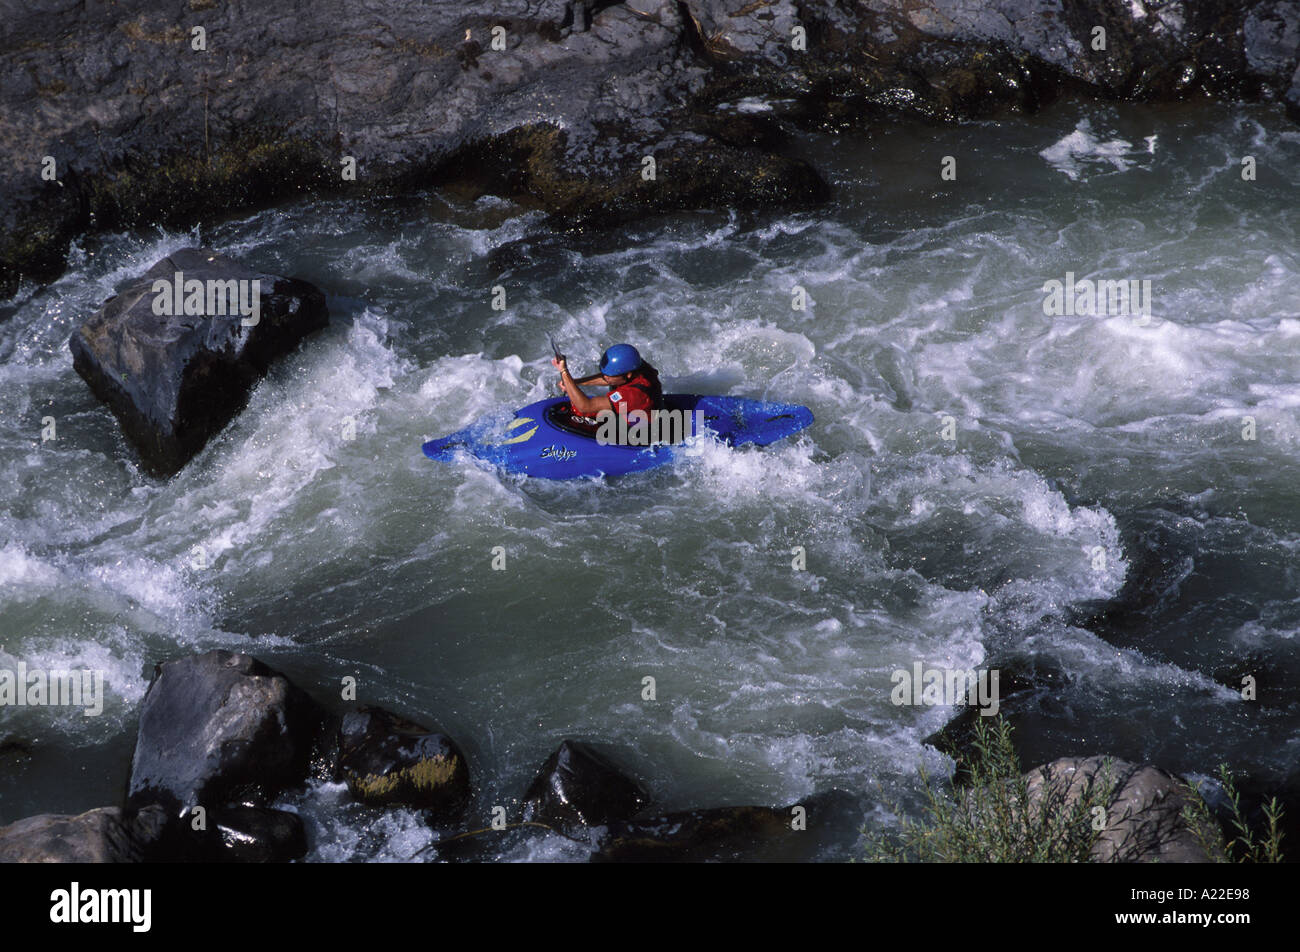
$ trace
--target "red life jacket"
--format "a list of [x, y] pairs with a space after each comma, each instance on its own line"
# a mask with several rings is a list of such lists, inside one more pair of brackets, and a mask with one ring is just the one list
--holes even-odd
[[[642, 410], [648, 413], [664, 408], [663, 394], [657, 370], [644, 361], [627, 382], [611, 390], [608, 394], [613, 408], [620, 414], [624, 415], [633, 410]], [[573, 416], [582, 419], [596, 419], [596, 413], [586, 417], [573, 411]]]
[[621, 414], [634, 410], [643, 410], [647, 413], [664, 408], [662, 389], [656, 369], [644, 362], [634, 373], [629, 381], [610, 391], [609, 396], [614, 409]]

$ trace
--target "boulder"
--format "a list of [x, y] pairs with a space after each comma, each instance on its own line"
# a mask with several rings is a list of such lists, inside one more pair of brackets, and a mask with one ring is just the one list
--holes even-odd
[[251, 270], [232, 259], [208, 250], [188, 247], [165, 257], [110, 300], [72, 335], [70, 343], [75, 368], [99, 399], [110, 406], [148, 471], [163, 477], [175, 473], [242, 410], [252, 389], [275, 361], [296, 348], [305, 336], [327, 325], [328, 316], [323, 293], [307, 282]]
[[545, 762], [525, 794], [521, 816], [524, 822], [540, 823], [568, 836], [582, 839], [590, 828], [634, 817], [647, 806], [649, 799], [641, 786], [590, 745], [566, 739]]
[[594, 861], [663, 862], [697, 862], [722, 859], [737, 859], [760, 842], [792, 834], [792, 814], [784, 809], [755, 806], [738, 806], [681, 811], [638, 821], [614, 821], [604, 831]]
[[23, 819], [0, 829], [0, 863], [117, 863], [140, 862], [150, 858], [154, 849], [163, 837], [168, 818], [161, 807], [152, 806], [127, 816], [117, 807], [97, 808], [75, 816], [46, 814]]
[[435, 824], [459, 817], [468, 804], [471, 792], [468, 767], [463, 755], [451, 738], [379, 708], [367, 707], [344, 716], [339, 732], [338, 777], [346, 781], [353, 796], [362, 803], [377, 806], [399, 805], [432, 811]]
[[212, 809], [208, 815], [208, 828], [212, 836], [210, 857], [213, 861], [262, 863], [285, 862], [306, 856], [308, 846], [304, 824], [298, 815], [287, 811], [253, 807], [234, 806]]
[[193, 805], [218, 806], [240, 802], [262, 805], [305, 780], [327, 716], [312, 699], [283, 676], [252, 657], [219, 649], [158, 666], [140, 709], [139, 727], [129, 782], [128, 801], [133, 807], [160, 802], [175, 815]]
[[733, 806], [675, 812], [649, 819], [611, 822], [602, 832], [599, 851], [591, 858], [597, 862], [661, 862], [752, 861], [784, 862], [812, 860], [828, 841], [827, 835], [853, 828], [853, 799], [842, 791], [832, 790], [785, 807]]
[[[1183, 807], [1194, 803], [1185, 782], [1159, 767], [1109, 760], [1109, 776], [1116, 784], [1106, 810], [1106, 827], [1091, 850], [1090, 862], [1150, 862], [1173, 863], [1210, 862], [1222, 858], [1221, 838], [1216, 824], [1195, 831], [1183, 817]], [[1105, 779], [1107, 758], [1096, 757], [1064, 758], [1036, 768], [1026, 775], [1030, 810], [1040, 809], [1046, 796], [1067, 810]], [[1209, 852], [1200, 841], [1212, 844]]]

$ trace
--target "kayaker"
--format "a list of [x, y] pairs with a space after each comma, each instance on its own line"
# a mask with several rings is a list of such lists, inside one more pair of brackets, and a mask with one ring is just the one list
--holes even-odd
[[[568, 371], [564, 357], [552, 357], [552, 363], [560, 372], [560, 389], [568, 396], [574, 416], [593, 421], [603, 411], [613, 411], [624, 414], [636, 411], [651, 412], [664, 409], [663, 394], [657, 370], [642, 358], [636, 348], [628, 344], [616, 344], [607, 349], [601, 357], [599, 373], [575, 380]], [[585, 385], [605, 386], [611, 388], [605, 396], [589, 397], [580, 388]]]

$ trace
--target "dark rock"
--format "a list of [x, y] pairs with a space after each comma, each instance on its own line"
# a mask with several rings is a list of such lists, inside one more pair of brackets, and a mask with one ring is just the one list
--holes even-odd
[[296, 814], [287, 811], [243, 805], [196, 806], [175, 814], [156, 803], [137, 810], [130, 805], [122, 813], [123, 822], [129, 825], [146, 825], [148, 848], [140, 858], [147, 862], [176, 863], [256, 863], [285, 862], [304, 857], [308, 848], [304, 824]]
[[1244, 53], [1251, 68], [1262, 75], [1282, 77], [1294, 71], [1300, 63], [1300, 0], [1272, 0], [1255, 5], [1246, 16], [1243, 27]]
[[470, 798], [469, 768], [461, 751], [450, 738], [379, 708], [368, 707], [344, 716], [339, 733], [339, 776], [346, 781], [353, 796], [363, 803], [378, 806], [400, 805], [433, 811], [435, 823], [453, 819], [462, 813]]
[[[787, 807], [735, 806], [677, 812], [651, 819], [611, 822], [605, 830], [593, 861], [651, 862], [752, 861], [806, 861], [814, 858], [815, 850], [826, 841], [822, 833], [854, 828], [846, 820], [849, 797], [836, 790]], [[797, 823], [796, 807], [803, 807], [803, 819]]]
[[521, 815], [524, 822], [540, 823], [569, 836], [581, 839], [589, 828], [634, 817], [650, 802], [642, 787], [591, 746], [581, 742], [566, 740], [545, 762], [525, 794]]
[[[1277, 821], [1283, 858], [1289, 862], [1295, 861], [1297, 845], [1300, 841], [1300, 772], [1284, 777], [1257, 777], [1248, 773], [1233, 777], [1233, 785], [1237, 794], [1241, 817], [1256, 842], [1261, 842], [1267, 835], [1269, 823], [1264, 809], [1275, 800], [1282, 813]], [[1242, 834], [1236, 825], [1238, 821], [1228, 797], [1219, 781], [1215, 779], [1201, 783], [1200, 791], [1225, 840], [1242, 838]]]
[[[0, 89], [0, 296], [9, 296], [22, 275], [48, 279], [59, 272], [70, 241], [82, 232], [159, 223], [174, 228], [313, 191], [386, 194], [477, 174], [471, 157], [489, 152], [483, 183], [500, 189], [499, 165], [529, 158], [503, 177], [559, 215], [577, 214], [588, 226], [659, 209], [817, 200], [825, 191], [814, 170], [734, 127], [720, 140], [701, 122], [719, 102], [746, 97], [790, 99], [808, 122], [842, 128], [864, 116], [918, 115], [945, 121], [1036, 107], [1062, 93], [1149, 100], [1209, 95], [1232, 98], [1276, 97], [1300, 111], [1300, 65], [1295, 58], [1296, 0], [1200, 0], [1196, 3], [1116, 3], [1111, 0], [870, 0], [860, 3], [729, 0], [638, 0], [637, 4], [582, 0], [466, 4], [444, 0], [387, 8], [321, 0], [310, 18], [286, 17], [276, 8], [245, 9], [175, 0], [123, 0], [114, 4], [8, 4]], [[637, 161], [651, 149], [669, 167], [654, 187], [641, 187]], [[209, 49], [193, 51], [185, 24], [205, 26]], [[339, 162], [346, 155], [358, 160], [357, 180], [342, 180]], [[44, 155], [57, 159], [57, 182], [39, 175]], [[1093, 26], [1107, 29], [1107, 50], [1091, 49]], [[492, 49], [492, 26], [506, 28], [505, 50]], [[807, 51], [791, 48], [796, 25], [807, 32]], [[537, 140], [521, 154], [519, 140]]]
[[[1066, 811], [1099, 783], [1113, 781], [1114, 789], [1106, 808], [1106, 826], [1088, 856], [1091, 862], [1154, 862], [1169, 863], [1210, 862], [1223, 857], [1218, 827], [1208, 824], [1198, 831], [1188, 824], [1182, 809], [1194, 803], [1186, 781], [1152, 765], [1139, 765], [1098, 757], [1063, 758], [1028, 772], [1029, 810], [1041, 809], [1048, 800]], [[1201, 842], [1210, 843], [1209, 852]]]
[[[76, 369], [99, 399], [110, 406], [148, 469], [159, 475], [174, 474], [243, 408], [252, 389], [276, 360], [294, 349], [303, 338], [329, 321], [323, 294], [307, 282], [256, 272], [212, 251], [185, 248], [160, 261], [87, 320], [69, 341]], [[170, 286], [177, 272], [209, 289], [212, 282], [258, 282], [259, 313], [251, 327], [237, 310], [220, 292], [204, 295], [203, 314], [156, 315], [154, 281], [162, 279]], [[247, 284], [248, 303], [255, 285]]]
[[1251, 9], [1244, 22], [1244, 54], [1251, 70], [1264, 77], [1281, 95], [1292, 118], [1300, 121], [1300, 3], [1295, 0], [1273, 0], [1258, 4]]
[[0, 863], [121, 863], [140, 862], [150, 858], [152, 851], [162, 837], [166, 821], [165, 811], [155, 805], [128, 817], [117, 807], [98, 808], [76, 816], [47, 814], [27, 818], [0, 829]]
[[[1048, 657], [1014, 657], [988, 667], [999, 671], [998, 690], [998, 714], [1009, 721], [1013, 721], [1024, 712], [1031, 710], [1043, 699], [1057, 697], [1072, 684], [1073, 678], [1055, 661]], [[951, 781], [954, 786], [964, 786], [971, 781], [970, 762], [978, 725], [991, 726], [993, 717], [982, 713], [979, 707], [967, 704], [947, 724], [921, 741], [953, 759], [955, 764]]]
[[[762, 208], [802, 205], [826, 200], [831, 189], [807, 162], [764, 149], [730, 144], [714, 135], [714, 123], [700, 123], [700, 130], [647, 135], [629, 130], [611, 132], [596, 145], [551, 125], [530, 125], [485, 140], [458, 154], [455, 162], [442, 167], [439, 174], [462, 181], [469, 176], [486, 191], [532, 202], [551, 212], [550, 227], [570, 231], [615, 225], [652, 213], [705, 207]], [[653, 180], [642, 176], [646, 157], [656, 161]]]
[[[550, 836], [563, 845], [558, 849], [576, 861], [587, 859], [589, 846], [543, 829], [528, 825], [512, 824], [501, 830], [486, 828], [454, 834], [437, 841], [422, 850], [416, 857], [423, 861], [466, 863], [485, 863], [498, 862], [507, 854], [525, 857], [536, 843]], [[550, 852], [546, 861], [551, 861], [555, 854]]]
[[174, 816], [191, 805], [210, 807], [242, 802], [262, 805], [305, 780], [326, 716], [312, 699], [283, 676], [250, 656], [217, 650], [160, 665], [141, 705], [139, 729], [129, 784], [129, 804], [136, 807], [155, 802], [165, 805]]
[[33, 752], [32, 744], [20, 738], [9, 736], [0, 738], [0, 763], [8, 762], [12, 763], [31, 759]]
[[213, 809], [208, 813], [208, 827], [215, 835], [213, 860], [223, 862], [241, 862], [262, 863], [285, 862], [303, 857], [307, 852], [308, 846], [304, 824], [298, 815], [287, 811], [251, 807], [236, 806]]

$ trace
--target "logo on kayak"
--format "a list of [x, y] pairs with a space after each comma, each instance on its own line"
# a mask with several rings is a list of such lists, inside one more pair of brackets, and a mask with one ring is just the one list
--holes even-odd
[[[512, 444], [525, 442], [529, 439], [536, 433], [538, 426], [534, 426], [522, 433], [502, 441], [500, 445], [504, 446]], [[520, 417], [511, 421], [505, 428], [508, 433], [528, 423], [535, 422], [530, 418]]]
[[578, 455], [577, 451], [552, 444], [541, 451], [540, 457], [544, 459], [552, 459], [561, 462], [567, 461], [573, 459]]

